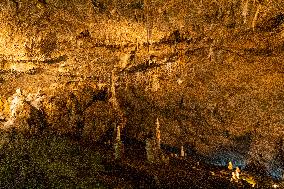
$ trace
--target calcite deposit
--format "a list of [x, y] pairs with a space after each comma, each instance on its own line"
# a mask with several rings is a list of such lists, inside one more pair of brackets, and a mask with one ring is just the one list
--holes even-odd
[[[226, 166], [231, 162], [242, 169], [253, 167], [262, 168], [264, 174], [277, 179], [283, 179], [284, 169], [284, 141], [283, 34], [283, 1], [255, 1], [179, 1], [133, 0], [121, 1], [83, 0], [79, 1], [57, 0], [1, 0], [0, 5], [0, 96], [0, 111], [1, 128], [6, 130], [14, 127], [29, 131], [30, 135], [46, 129], [60, 135], [66, 135], [97, 142], [110, 130], [123, 123], [122, 131], [126, 136], [144, 142], [149, 139], [149, 134], [155, 132], [157, 118], [160, 124], [160, 140], [161, 144], [179, 148], [183, 146], [185, 153], [212, 164]], [[40, 89], [45, 96], [41, 101], [42, 105], [37, 109], [37, 96], [32, 102], [27, 99], [23, 102], [20, 121], [11, 122], [10, 107], [13, 102], [12, 95], [20, 88], [25, 96], [36, 94]]]

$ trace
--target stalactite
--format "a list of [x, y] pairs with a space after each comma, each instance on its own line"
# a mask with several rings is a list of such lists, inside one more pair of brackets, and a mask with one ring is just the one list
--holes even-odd
[[249, 0], [246, 0], [243, 6], [242, 11], [242, 15], [244, 20], [244, 24], [247, 24], [248, 8], [249, 4]]
[[254, 31], [256, 23], [261, 7], [261, 4], [260, 3], [257, 7], [257, 9], [254, 16], [252, 23], [252, 28]]
[[151, 39], [152, 34], [152, 30], [153, 24], [152, 17], [151, 2], [152, 4], [151, 0], [144, 0], [144, 7], [145, 7], [144, 11], [146, 19], [146, 24], [147, 34], [147, 38], [148, 52], [150, 51]]
[[115, 87], [117, 79], [117, 76], [115, 74], [116, 70], [114, 69], [113, 68], [111, 75], [111, 99], [110, 97], [109, 101], [111, 104], [113, 108], [118, 115], [120, 122], [121, 129], [123, 129], [126, 122], [126, 119], [124, 113], [121, 108], [116, 96], [116, 91]]

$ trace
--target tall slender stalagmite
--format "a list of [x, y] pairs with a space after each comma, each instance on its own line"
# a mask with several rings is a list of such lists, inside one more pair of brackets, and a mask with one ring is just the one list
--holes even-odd
[[184, 148], [185, 147], [181, 146], [181, 150], [180, 155], [181, 157], [185, 157], [185, 153]]
[[123, 154], [123, 144], [121, 140], [121, 134], [120, 125], [118, 125], [115, 130], [116, 130], [116, 136], [114, 144], [114, 151], [115, 159], [121, 159], [121, 158]]
[[156, 120], [156, 140], [157, 150], [160, 150], [161, 142], [161, 138], [160, 125], [158, 117]]
[[152, 133], [149, 138], [146, 139], [146, 145], [145, 150], [146, 148], [147, 158], [148, 162], [153, 163], [160, 163], [162, 158], [161, 147], [161, 140], [160, 125], [158, 117], [156, 120], [156, 127], [155, 134], [153, 137]]
[[121, 159], [123, 155], [123, 148], [124, 150], [123, 144], [121, 140], [121, 131], [124, 127], [126, 123], [126, 119], [124, 114], [120, 107], [120, 105], [117, 99], [116, 94], [115, 86], [117, 79], [115, 73], [115, 69], [113, 69], [111, 75], [111, 96], [110, 100], [109, 100], [112, 106], [112, 107], [116, 113], [117, 117], [117, 122], [114, 129], [115, 129], [115, 134], [114, 149], [115, 159]]

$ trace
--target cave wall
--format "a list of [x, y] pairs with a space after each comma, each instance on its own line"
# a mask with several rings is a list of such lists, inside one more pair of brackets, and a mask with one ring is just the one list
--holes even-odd
[[[271, 3], [248, 1], [247, 5], [239, 1], [204, 1], [200, 3], [189, 1], [147, 1], [137, 0], [119, 1], [85, 0], [81, 1], [53, 0], [40, 1], [34, 0], [5, 0], [0, 2], [0, 44], [1, 65], [6, 61], [37, 61], [43, 71], [31, 76], [3, 77], [7, 84], [1, 85], [1, 95], [11, 96], [19, 86], [30, 92], [35, 92], [37, 88], [45, 86], [49, 98], [46, 102], [46, 118], [52, 129], [61, 133], [77, 132], [72, 125], [80, 119], [85, 121], [85, 129], [81, 134], [95, 140], [111, 127], [114, 114], [107, 110], [112, 108], [108, 102], [95, 102], [81, 112], [71, 107], [86, 104], [94, 93], [86, 87], [87, 92], [77, 93], [74, 87], [50, 90], [54, 83], [66, 83], [70, 80], [91, 78], [97, 83], [110, 87], [110, 72], [116, 66], [118, 80], [116, 86], [118, 100], [128, 120], [125, 132], [130, 136], [144, 141], [150, 132], [155, 129], [155, 121], [158, 117], [161, 123], [161, 142], [173, 146], [186, 145], [210, 162], [224, 165], [230, 160], [235, 161], [237, 165], [244, 167], [248, 164], [256, 164], [263, 167], [274, 178], [283, 178], [283, 165], [281, 158], [283, 154], [283, 72], [282, 57], [283, 43], [282, 16], [283, 8], [281, 0]], [[129, 67], [121, 67], [124, 54], [128, 54], [136, 48], [135, 59]], [[65, 64], [67, 71], [62, 72], [43, 61], [56, 64]], [[151, 54], [157, 58], [152, 66], [148, 64]], [[76, 99], [83, 98], [80, 102], [73, 102], [75, 94]], [[146, 42], [151, 42], [151, 46], [147, 48]], [[51, 72], [55, 74], [52, 78], [48, 75]], [[76, 114], [74, 119], [67, 115]], [[43, 76], [37, 82], [37, 76]], [[78, 91], [85, 91], [84, 86]], [[61, 128], [62, 122], [66, 126]]]

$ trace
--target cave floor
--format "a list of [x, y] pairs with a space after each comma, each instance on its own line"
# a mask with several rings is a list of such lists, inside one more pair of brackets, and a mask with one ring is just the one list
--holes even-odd
[[280, 187], [281, 183], [271, 180], [270, 178], [254, 175], [246, 171], [241, 171], [240, 178], [238, 181], [232, 181], [232, 171], [224, 167], [213, 166], [202, 162], [195, 158], [190, 156], [183, 157], [173, 156], [165, 151], [163, 153], [165, 157], [169, 157], [169, 161], [160, 163], [149, 163], [146, 159], [145, 147], [140, 142], [135, 144], [136, 140], [134, 139], [131, 144], [125, 144], [123, 157], [119, 160], [114, 160], [114, 152], [112, 144], [105, 144], [96, 145], [95, 150], [98, 150], [103, 156], [103, 165], [105, 166], [105, 170], [99, 173], [99, 179], [104, 183], [108, 183], [110, 188], [189, 188], [265, 188], [272, 188], [273, 183]]

